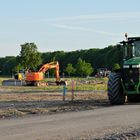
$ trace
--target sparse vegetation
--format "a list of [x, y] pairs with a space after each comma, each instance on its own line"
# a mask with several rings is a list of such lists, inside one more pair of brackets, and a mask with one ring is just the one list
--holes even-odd
[[[107, 90], [107, 82], [108, 78], [88, 78], [90, 79], [86, 78], [66, 78], [65, 81], [66, 79], [68, 83], [67, 90], [70, 91], [71, 89], [71, 84], [72, 80], [75, 81], [75, 90], [77, 91], [81, 90], [79, 91], [85, 91], [102, 90]], [[10, 90], [14, 92], [20, 92], [41, 91], [61, 91], [63, 90], [63, 86], [56, 86], [55, 81], [54, 83], [55, 79], [53, 78], [48, 78], [43, 81], [45, 81], [49, 83], [49, 82], [53, 85], [45, 86], [35, 87], [31, 86], [27, 86], [17, 87], [15, 89], [15, 86], [10, 86], [2, 87], [6, 90]], [[2, 80], [6, 80], [6, 78], [0, 78], [0, 82], [1, 84]]]

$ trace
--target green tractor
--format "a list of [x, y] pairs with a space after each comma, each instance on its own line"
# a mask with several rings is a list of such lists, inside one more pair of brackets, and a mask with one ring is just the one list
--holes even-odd
[[127, 40], [125, 41], [120, 42], [119, 46], [123, 47], [123, 52], [124, 56], [123, 60], [123, 64], [122, 68], [113, 72], [109, 75], [108, 88], [108, 96], [109, 100], [112, 105], [120, 105], [125, 103], [127, 97], [128, 102], [139, 102], [140, 100], [140, 37], [133, 37], [127, 38], [126, 36]]

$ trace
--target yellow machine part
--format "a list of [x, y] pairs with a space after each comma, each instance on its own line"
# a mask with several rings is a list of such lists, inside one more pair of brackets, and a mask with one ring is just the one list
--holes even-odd
[[16, 75], [14, 76], [16, 80], [23, 80], [23, 74], [19, 73], [16, 73], [18, 74], [14, 74]]

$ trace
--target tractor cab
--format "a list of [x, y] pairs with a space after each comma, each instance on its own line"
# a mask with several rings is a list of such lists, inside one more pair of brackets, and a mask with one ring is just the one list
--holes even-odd
[[132, 38], [128, 38], [127, 41], [120, 42], [123, 44], [124, 48], [124, 61], [127, 60], [128, 60], [135, 57], [140, 57], [140, 37], [130, 37]]

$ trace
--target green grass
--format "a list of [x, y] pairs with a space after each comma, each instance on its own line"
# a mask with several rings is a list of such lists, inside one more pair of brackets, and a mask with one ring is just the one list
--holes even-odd
[[[107, 80], [109, 79], [105, 78], [88, 78], [90, 79], [84, 78], [66, 78], [61, 80], [65, 80], [68, 81], [67, 91], [68, 90], [72, 90], [72, 84], [71, 84], [73, 80], [75, 83], [74, 90], [78, 91], [81, 90], [79, 91], [84, 91], [101, 90], [107, 90]], [[20, 86], [15, 88], [15, 86], [3, 86], [1, 87], [6, 89], [4, 90], [9, 90], [14, 92], [15, 91], [27, 92], [30, 91], [61, 91], [63, 90], [63, 86], [59, 86], [53, 85], [54, 86], [48, 85], [50, 86], [33, 87], [35, 86]], [[54, 81], [55, 83], [55, 78], [49, 78], [45, 79], [45, 81]], [[0, 85], [2, 81], [5, 80], [10, 79], [8, 78], [1, 77], [0, 80]]]
[[101, 85], [99, 84], [95, 85], [81, 85], [83, 86], [76, 85], [75, 91], [76, 90], [81, 90], [86, 91], [99, 90], [107, 90], [107, 86], [104, 84]]

